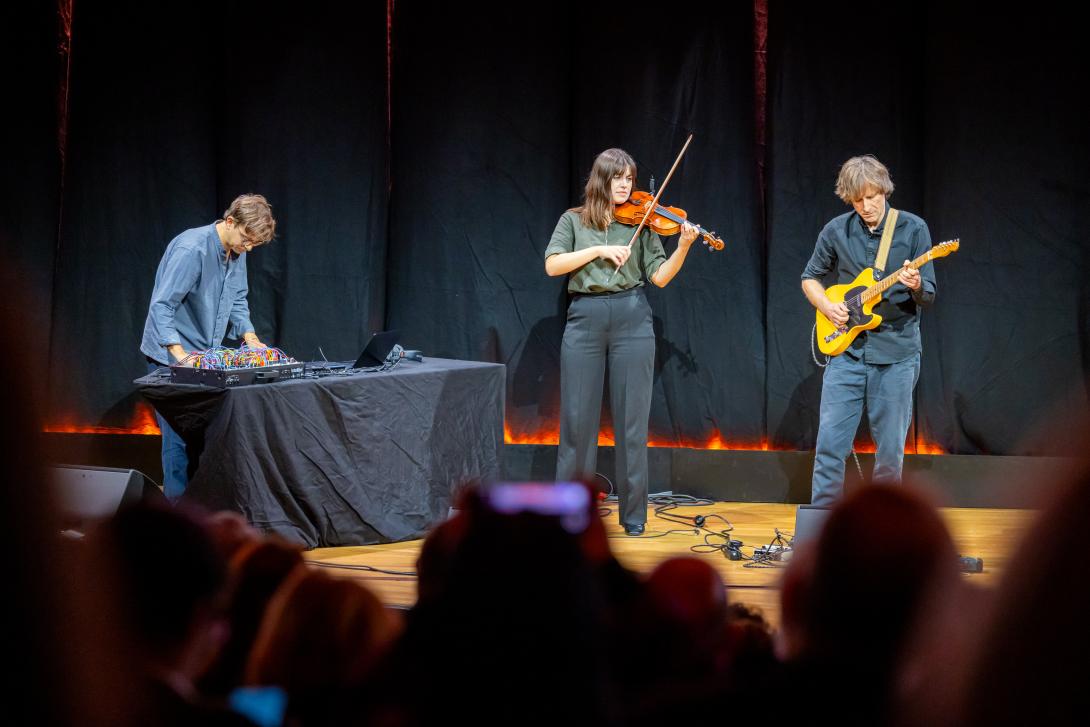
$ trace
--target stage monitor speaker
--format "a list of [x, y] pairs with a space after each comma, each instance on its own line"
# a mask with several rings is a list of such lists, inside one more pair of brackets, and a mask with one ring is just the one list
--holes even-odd
[[125, 503], [143, 499], [166, 501], [158, 485], [137, 470], [85, 466], [55, 465], [48, 468], [53, 491], [66, 529], [82, 533], [90, 523], [111, 516]]
[[798, 506], [796, 513], [795, 526], [792, 543], [792, 547], [797, 550], [800, 546], [806, 547], [817, 539], [831, 508], [804, 504]]

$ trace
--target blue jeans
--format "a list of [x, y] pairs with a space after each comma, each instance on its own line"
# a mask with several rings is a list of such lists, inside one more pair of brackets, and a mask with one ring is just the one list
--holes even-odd
[[819, 425], [812, 482], [812, 504], [830, 506], [840, 499], [843, 493], [845, 461], [850, 452], [865, 403], [876, 448], [872, 483], [893, 483], [900, 482], [906, 436], [912, 419], [913, 391], [920, 371], [920, 355], [918, 351], [914, 356], [895, 364], [869, 364], [846, 353], [832, 359], [824, 372]]
[[[163, 474], [163, 489], [165, 497], [172, 503], [177, 501], [185, 491], [188, 481], [188, 469], [189, 459], [185, 442], [169, 425], [157, 410], [155, 414], [161, 433], [162, 441], [161, 451]], [[148, 363], [148, 373], [155, 371], [161, 365]]]

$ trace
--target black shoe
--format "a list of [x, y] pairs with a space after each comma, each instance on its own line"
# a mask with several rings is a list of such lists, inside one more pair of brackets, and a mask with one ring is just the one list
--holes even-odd
[[625, 524], [624, 528], [626, 535], [633, 536], [639, 536], [643, 534], [645, 530], [645, 524], [629, 525]]

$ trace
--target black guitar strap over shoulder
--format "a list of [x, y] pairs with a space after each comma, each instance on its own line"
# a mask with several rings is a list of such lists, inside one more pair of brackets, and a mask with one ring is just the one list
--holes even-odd
[[898, 215], [898, 211], [894, 208], [890, 207], [886, 215], [883, 231], [874, 266], [880, 277], [884, 277], [887, 260]]

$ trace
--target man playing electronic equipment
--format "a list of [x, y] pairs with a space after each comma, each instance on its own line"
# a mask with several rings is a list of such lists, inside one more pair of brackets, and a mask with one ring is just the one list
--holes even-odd
[[[183, 362], [190, 353], [219, 346], [226, 335], [241, 339], [250, 347], [265, 347], [254, 331], [249, 315], [246, 253], [270, 241], [274, 237], [276, 223], [267, 200], [262, 195], [246, 194], [236, 198], [224, 213], [223, 218], [209, 225], [184, 231], [169, 243], [158, 267], [140, 348], [151, 368]], [[165, 495], [172, 501], [182, 496], [188, 481], [188, 457], [184, 442], [157, 412], [157, 418], [162, 434], [162, 453]]]

